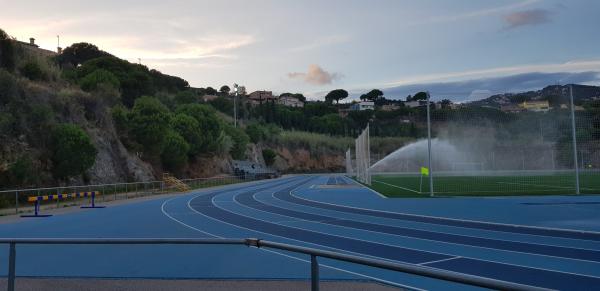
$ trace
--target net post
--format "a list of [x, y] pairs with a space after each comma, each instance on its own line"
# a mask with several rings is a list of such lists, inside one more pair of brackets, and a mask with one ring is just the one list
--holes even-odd
[[319, 289], [319, 266], [316, 255], [311, 255], [311, 291], [318, 291]]
[[14, 291], [15, 289], [16, 267], [15, 269], [16, 261], [16, 244], [12, 241], [9, 246], [9, 260], [7, 284], [7, 290], [10, 291]]
[[18, 214], [19, 203], [18, 200], [18, 191], [15, 191], [15, 214]]
[[579, 171], [577, 151], [576, 131], [575, 118], [574, 106], [573, 95], [573, 90], [572, 85], [569, 86], [570, 98], [571, 119], [572, 139], [572, 144], [574, 161], [575, 175], [575, 186], [576, 194], [580, 194]]
[[429, 176], [430, 196], [432, 197], [434, 196], [433, 181], [432, 157], [431, 140], [431, 128], [430, 107], [430, 95], [428, 91], [426, 92], [427, 98], [427, 119], [428, 141], [428, 160]]
[[371, 173], [370, 166], [371, 168], [370, 155], [370, 125], [371, 124], [367, 123], [366, 138], [366, 175], [367, 185], [371, 185]]

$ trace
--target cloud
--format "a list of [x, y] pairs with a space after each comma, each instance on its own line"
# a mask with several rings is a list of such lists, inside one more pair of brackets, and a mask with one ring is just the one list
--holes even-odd
[[520, 92], [540, 89], [546, 86], [556, 84], [567, 84], [571, 83], [600, 85], [600, 71], [589, 71], [585, 72], [560, 72], [550, 73], [532, 72], [499, 77], [472, 79], [468, 80], [449, 82], [436, 82], [404, 85], [382, 89], [386, 96], [396, 99], [402, 98], [420, 91], [429, 91], [433, 99], [437, 100], [444, 99], [450, 99], [457, 102], [474, 100], [488, 97], [495, 94], [510, 92]]
[[504, 20], [506, 21], [507, 25], [507, 29], [511, 29], [516, 28], [522, 26], [543, 24], [551, 21], [550, 16], [550, 11], [543, 9], [533, 9], [529, 10], [521, 11], [514, 12], [504, 16]]
[[307, 73], [300, 72], [296, 72], [288, 73], [288, 77], [292, 79], [297, 79], [302, 80], [307, 83], [314, 85], [323, 85], [330, 84], [334, 81], [339, 79], [343, 76], [338, 73], [330, 73], [326, 71], [319, 66], [315, 64], [310, 64]]
[[516, 66], [501, 67], [485, 69], [453, 72], [437, 74], [421, 75], [402, 79], [382, 85], [385, 87], [390, 87], [422, 83], [451, 82], [464, 80], [490, 78], [536, 72], [545, 73], [568, 72], [574, 73], [578, 72], [597, 71], [600, 67], [600, 60], [575, 60], [562, 63], [538, 64], [528, 64]]

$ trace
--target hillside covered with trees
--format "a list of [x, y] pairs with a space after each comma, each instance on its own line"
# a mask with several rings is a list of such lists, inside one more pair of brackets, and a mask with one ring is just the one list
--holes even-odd
[[[131, 181], [146, 181], [159, 178], [164, 171], [183, 177], [204, 177], [231, 172], [231, 160], [252, 160], [285, 172], [312, 171], [342, 171], [344, 167], [344, 152], [353, 146], [353, 139], [369, 123], [372, 137], [372, 153], [381, 157], [408, 143], [427, 136], [426, 93], [419, 92], [402, 100], [387, 99], [381, 90], [373, 89], [361, 95], [359, 100], [372, 102], [376, 110], [355, 110], [351, 108], [357, 101], [346, 103], [349, 93], [342, 89], [331, 90], [319, 101], [308, 101], [301, 93], [283, 93], [278, 96], [293, 98], [303, 102], [302, 107], [288, 106], [273, 102], [252, 103], [243, 95], [238, 103], [238, 127], [233, 126], [234, 95], [230, 86], [193, 88], [184, 80], [141, 65], [123, 60], [88, 43], [76, 43], [66, 48], [59, 54], [17, 41], [0, 29], [0, 184], [5, 188]], [[431, 105], [435, 136], [447, 135], [451, 124], [470, 125], [493, 130], [499, 141], [519, 135], [526, 128], [532, 137], [541, 130], [549, 132], [556, 122], [552, 116], [537, 112], [524, 112], [517, 114], [500, 110], [500, 105], [533, 100], [549, 100], [554, 110], [560, 111], [565, 99], [553, 93], [562, 87], [520, 94], [496, 96], [470, 104], [453, 104], [447, 99]], [[586, 114], [580, 114], [591, 126], [582, 131], [590, 148], [600, 137], [599, 101], [595, 99], [577, 99]], [[562, 142], [544, 146], [566, 148], [568, 144], [567, 131], [559, 131], [554, 138]], [[582, 88], [589, 98], [597, 92], [597, 88]]]

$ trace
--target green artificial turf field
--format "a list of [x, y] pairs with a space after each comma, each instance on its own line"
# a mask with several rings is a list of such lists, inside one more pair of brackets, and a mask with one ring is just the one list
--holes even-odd
[[[434, 175], [434, 194], [440, 196], [496, 196], [519, 195], [550, 195], [575, 194], [575, 176], [573, 172], [538, 173], [522, 173], [487, 175]], [[372, 189], [388, 197], [429, 197], [429, 177], [412, 174], [387, 174], [372, 176]], [[600, 172], [582, 172], [580, 176], [580, 194], [600, 194]]]

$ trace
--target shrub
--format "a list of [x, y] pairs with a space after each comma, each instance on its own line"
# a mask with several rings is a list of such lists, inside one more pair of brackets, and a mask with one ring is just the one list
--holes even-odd
[[48, 78], [47, 77], [40, 67], [39, 63], [32, 61], [28, 61], [21, 69], [21, 74], [31, 80], [36, 81], [45, 80]]
[[15, 44], [13, 39], [4, 32], [4, 31], [0, 29], [0, 68], [3, 68], [10, 72], [14, 71], [15, 67]]
[[111, 109], [111, 113], [115, 127], [116, 128], [118, 132], [123, 133], [127, 131], [128, 123], [129, 122], [128, 111], [123, 105], [119, 104], [117, 105], [116, 105]]
[[172, 119], [171, 124], [172, 129], [177, 133], [184, 138], [186, 142], [191, 146], [189, 152], [192, 156], [200, 152], [202, 144], [206, 143], [202, 134], [198, 121], [192, 117], [188, 115], [183, 113], [179, 113]]
[[142, 146], [146, 152], [153, 154], [161, 153], [163, 143], [166, 134], [169, 129], [170, 113], [166, 107], [155, 98], [151, 97], [142, 97], [136, 100], [135, 104], [128, 117], [129, 121], [129, 130], [136, 142]]
[[229, 125], [225, 127], [226, 134], [230, 136], [233, 142], [233, 145], [230, 151], [232, 158], [240, 160], [245, 158], [246, 147], [249, 141], [249, 137], [244, 131], [239, 128], [236, 128]]
[[271, 166], [274, 162], [277, 155], [276, 152], [271, 149], [263, 149], [262, 152], [263, 158], [267, 166]]
[[13, 132], [15, 121], [15, 119], [13, 115], [9, 112], [0, 112], [0, 134], [9, 135], [11, 135]]
[[[209, 104], [219, 111], [224, 113], [230, 116], [233, 116], [233, 109], [234, 105], [232, 101], [228, 98], [220, 96], [213, 100], [209, 101]], [[239, 106], [239, 101], [238, 104]], [[239, 107], [238, 110], [240, 109]]]
[[18, 158], [14, 163], [9, 166], [8, 170], [11, 180], [11, 184], [20, 186], [25, 185], [33, 181], [36, 177], [34, 164], [32, 159], [28, 156], [23, 155]]
[[198, 104], [188, 104], [177, 107], [176, 113], [184, 113], [194, 118], [198, 123], [203, 136], [202, 142], [199, 146], [199, 152], [212, 152], [217, 150], [219, 137], [221, 136], [222, 128], [214, 109], [208, 105]]
[[253, 143], [257, 143], [261, 141], [270, 140], [275, 139], [281, 132], [281, 128], [280, 128], [273, 124], [266, 124], [252, 123], [246, 127], [246, 133], [250, 138]]
[[0, 69], [0, 105], [4, 105], [8, 103], [12, 100], [16, 99], [16, 95], [18, 94], [18, 89], [17, 82], [14, 76], [5, 70]]
[[57, 126], [52, 133], [52, 143], [51, 147], [52, 151], [53, 173], [57, 178], [66, 178], [82, 174], [94, 164], [97, 152], [88, 135], [82, 129], [75, 125], [71, 124], [62, 124]]
[[188, 90], [186, 91], [182, 91], [176, 94], [174, 98], [175, 103], [181, 105], [185, 104], [196, 103], [197, 101], [196, 94], [193, 92]]
[[61, 54], [57, 57], [58, 61], [62, 66], [68, 64], [75, 67], [89, 60], [111, 55], [101, 50], [96, 46], [92, 44], [88, 43], [75, 43], [68, 47], [63, 50]]
[[103, 85], [108, 86], [114, 88], [119, 88], [119, 81], [114, 74], [106, 70], [102, 69], [97, 69], [79, 80], [79, 86], [85, 91], [94, 91]]
[[182, 167], [186, 165], [188, 160], [188, 153], [190, 146], [181, 135], [173, 131], [170, 131], [166, 134], [163, 149], [161, 156], [161, 158], [164, 168], [170, 171], [176, 172], [180, 171]]

